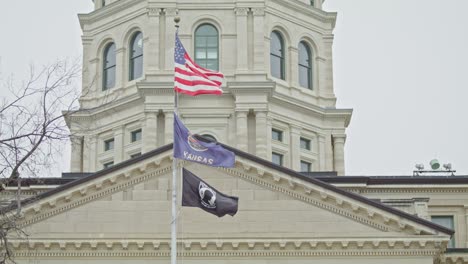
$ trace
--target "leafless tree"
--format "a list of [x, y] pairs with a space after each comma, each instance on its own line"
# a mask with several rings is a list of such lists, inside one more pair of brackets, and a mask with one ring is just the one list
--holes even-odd
[[[10, 77], [1, 88], [0, 99], [0, 171], [1, 183], [0, 192], [5, 190], [6, 186], [20, 182], [20, 178], [38, 177], [46, 169], [53, 165], [56, 154], [62, 150], [62, 142], [68, 140], [70, 136], [65, 120], [66, 115], [73, 114], [78, 105], [79, 91], [77, 85], [81, 72], [81, 64], [77, 61], [64, 60], [56, 62], [50, 65], [37, 69], [31, 66], [28, 81], [19, 84]], [[10, 237], [23, 237], [27, 235], [15, 225], [21, 214], [19, 187], [16, 201], [0, 207], [0, 263], [13, 263], [13, 253], [7, 242]]]

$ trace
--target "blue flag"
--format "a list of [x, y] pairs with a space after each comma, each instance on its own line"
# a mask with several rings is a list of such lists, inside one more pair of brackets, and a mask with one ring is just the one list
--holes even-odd
[[234, 167], [235, 159], [234, 153], [226, 149], [214, 142], [206, 142], [201, 140], [191, 133], [184, 125], [174, 112], [174, 157], [181, 159], [199, 163], [210, 166], [217, 167]]

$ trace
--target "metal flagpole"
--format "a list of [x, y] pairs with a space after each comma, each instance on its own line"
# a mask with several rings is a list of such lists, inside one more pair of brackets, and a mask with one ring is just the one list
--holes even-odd
[[[176, 239], [177, 231], [177, 178], [178, 164], [177, 159], [173, 156], [173, 163], [172, 168], [173, 166], [172, 185], [172, 211], [171, 234], [171, 264], [177, 264], [177, 237]], [[178, 115], [178, 93], [174, 90], [175, 95], [174, 100], [174, 114]], [[176, 30], [176, 35], [178, 32], [180, 19], [177, 15], [174, 19]], [[175, 131], [172, 132], [175, 133]], [[173, 149], [174, 152], [174, 146]]]

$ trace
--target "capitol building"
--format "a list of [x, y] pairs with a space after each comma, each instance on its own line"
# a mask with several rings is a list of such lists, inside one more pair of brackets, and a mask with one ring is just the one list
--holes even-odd
[[333, 35], [337, 14], [322, 10], [322, 0], [94, 0], [95, 11], [78, 15], [82, 30], [83, 64], [80, 110], [71, 114], [66, 121], [73, 136], [70, 173], [64, 173], [62, 178], [50, 178], [22, 187], [30, 198], [23, 208], [24, 215], [18, 224], [29, 234], [28, 239], [11, 240], [17, 263], [59, 264], [104, 263], [129, 264], [170, 263], [172, 150], [174, 114], [174, 59], [175, 17], [180, 17], [178, 33], [184, 47], [198, 65], [223, 72], [226, 77], [222, 95], [179, 96], [179, 117], [192, 132], [223, 144], [236, 155], [235, 168], [216, 168], [185, 161], [184, 166], [223, 193], [239, 197], [239, 209], [237, 215], [218, 218], [199, 209], [179, 206], [177, 232], [178, 263], [195, 264], [306, 264], [310, 263], [333, 264], [443, 264], [468, 263], [468, 176], [446, 176], [442, 172], [433, 176], [347, 176], [345, 169], [344, 149], [347, 128], [352, 120], [352, 109], [337, 108], [333, 82]]

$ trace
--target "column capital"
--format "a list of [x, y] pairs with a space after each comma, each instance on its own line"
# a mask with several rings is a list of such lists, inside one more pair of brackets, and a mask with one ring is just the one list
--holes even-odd
[[346, 134], [332, 134], [333, 142], [336, 143], [345, 143], [346, 139]]
[[236, 116], [247, 116], [248, 112], [250, 111], [246, 110], [243, 110], [245, 109], [237, 110], [237, 109], [235, 110]]
[[238, 8], [234, 8], [236, 9], [234, 10], [237, 16], [247, 16], [249, 9], [250, 8], [244, 7], [236, 7]]
[[300, 133], [302, 129], [300, 126], [294, 125], [290, 125], [290, 132], [293, 134], [300, 134]]
[[147, 13], [149, 17], [159, 17], [161, 14], [161, 9], [159, 8], [152, 7], [148, 7], [147, 9]]
[[176, 8], [166, 8], [165, 11], [166, 16], [176, 16], [178, 13], [178, 9]]
[[123, 134], [124, 132], [124, 128], [123, 126], [119, 126], [112, 129], [112, 130], [114, 134], [114, 135]]
[[261, 7], [256, 7], [258, 8], [252, 8], [253, 15], [256, 16], [264, 16], [265, 12], [265, 8]]

